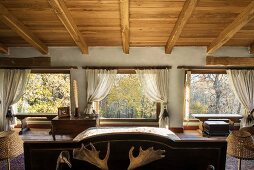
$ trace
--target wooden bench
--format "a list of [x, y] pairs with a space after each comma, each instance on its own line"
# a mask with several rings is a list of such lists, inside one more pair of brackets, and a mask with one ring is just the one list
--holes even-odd
[[32, 114], [28, 113], [30, 114], [15, 114], [14, 116], [21, 121], [21, 131], [19, 133], [20, 135], [24, 133], [25, 131], [29, 131], [31, 129], [28, 126], [27, 122], [27, 118], [29, 117], [36, 118], [36, 117], [43, 118], [43, 117], [47, 119], [49, 121], [51, 121], [55, 116], [56, 118], [57, 114], [40, 114], [36, 113]]
[[208, 120], [211, 120], [212, 118], [213, 121], [217, 119], [217, 120], [221, 120], [226, 119], [230, 120], [230, 123], [233, 127], [235, 123], [240, 123], [241, 120], [243, 116], [238, 114], [192, 114], [193, 117], [197, 119], [199, 119], [200, 124], [199, 125], [199, 129], [203, 134], [204, 132], [204, 122]]

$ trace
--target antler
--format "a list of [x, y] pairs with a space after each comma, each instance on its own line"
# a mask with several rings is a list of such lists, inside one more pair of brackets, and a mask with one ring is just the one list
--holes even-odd
[[90, 143], [90, 145], [92, 149], [90, 150], [85, 147], [84, 147], [83, 143], [80, 149], [74, 149], [73, 152], [73, 158], [80, 160], [83, 160], [88, 162], [94, 165], [103, 170], [108, 170], [108, 166], [107, 164], [109, 156], [110, 150], [110, 143], [108, 142], [107, 148], [107, 152], [104, 159], [100, 159], [99, 155], [100, 151], [97, 151], [95, 147], [94, 147], [92, 143]]
[[132, 170], [136, 168], [150, 163], [157, 160], [161, 159], [165, 157], [166, 156], [162, 154], [165, 153], [165, 150], [154, 150], [153, 147], [151, 147], [146, 150], [142, 150], [141, 146], [139, 149], [139, 155], [136, 157], [133, 156], [133, 153], [134, 147], [132, 146], [129, 152], [129, 156], [130, 162], [128, 169], [128, 170]]
[[62, 169], [60, 168], [60, 164], [67, 164], [71, 169], [72, 166], [70, 162], [70, 156], [68, 151], [62, 151], [59, 155], [57, 161], [56, 170]]

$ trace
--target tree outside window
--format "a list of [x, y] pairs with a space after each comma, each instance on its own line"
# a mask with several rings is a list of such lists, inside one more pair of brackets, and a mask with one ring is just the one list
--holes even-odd
[[29, 78], [25, 88], [25, 92], [21, 99], [20, 100], [16, 105], [18, 114], [19, 113], [57, 113], [57, 111], [58, 107], [69, 106], [70, 106], [70, 78], [69, 74], [43, 74], [33, 73], [29, 75]]
[[229, 83], [228, 76], [225, 74], [191, 74], [190, 91], [190, 113], [193, 114], [239, 114], [241, 109], [241, 105], [240, 103], [234, 94], [231, 88]]
[[137, 74], [118, 74], [111, 90], [105, 99], [102, 100], [99, 105], [99, 112], [101, 117], [106, 118], [131, 118], [152, 119], [156, 119], [156, 103], [150, 101], [144, 94]]

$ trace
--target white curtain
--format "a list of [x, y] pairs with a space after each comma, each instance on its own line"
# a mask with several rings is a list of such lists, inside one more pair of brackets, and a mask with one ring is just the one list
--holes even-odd
[[230, 83], [235, 94], [238, 98], [241, 104], [243, 105], [246, 112], [245, 113], [243, 116], [245, 121], [242, 121], [243, 125], [245, 123], [249, 124], [254, 123], [254, 113], [253, 115], [254, 109], [254, 70], [227, 70], [227, 73], [229, 76]]
[[87, 85], [87, 104], [85, 110], [85, 114], [91, 114], [92, 112], [92, 102], [99, 101], [106, 97], [106, 96], [109, 92], [114, 82], [117, 72], [117, 70], [111, 70], [93, 69], [89, 69], [85, 70]]
[[159, 117], [159, 127], [165, 127], [169, 126], [169, 117], [168, 110], [167, 105], [168, 107], [169, 87], [169, 70], [167, 69], [153, 69], [151, 70], [136, 70], [136, 72], [139, 76], [145, 94], [151, 101], [156, 102], [160, 102], [162, 105], [161, 111]]
[[30, 72], [30, 70], [15, 70], [3, 69], [5, 70], [0, 70], [0, 80], [1, 78], [0, 85], [0, 98], [1, 102], [0, 113], [0, 120], [1, 118], [0, 125], [0, 129], [3, 130], [9, 130], [10, 128], [10, 124], [9, 120], [6, 119], [6, 114], [8, 109], [14, 104], [19, 101], [23, 94], [28, 75]]

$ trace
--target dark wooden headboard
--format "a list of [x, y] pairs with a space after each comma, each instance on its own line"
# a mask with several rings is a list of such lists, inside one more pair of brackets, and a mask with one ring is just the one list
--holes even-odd
[[95, 147], [96, 149], [100, 151], [100, 157], [103, 158], [106, 153], [107, 147], [107, 143], [110, 142], [110, 155], [108, 163], [109, 170], [126, 170], [129, 164], [129, 151], [132, 146], [136, 147], [133, 152], [134, 156], [138, 154], [140, 145], [143, 150], [153, 146], [155, 150], [160, 149], [165, 150], [165, 157], [161, 159], [144, 166], [137, 168], [137, 170], [206, 170], [209, 165], [215, 166], [215, 170], [225, 170], [226, 150], [227, 145], [226, 141], [198, 140], [200, 141], [186, 140], [180, 140], [174, 141], [165, 137], [148, 134], [121, 134], [115, 135], [105, 134], [100, 136], [96, 136], [91, 138], [85, 139], [79, 142], [24, 142], [25, 162], [26, 170], [55, 170], [58, 156], [62, 150], [70, 151], [69, 152], [71, 156], [72, 169], [81, 170], [97, 170], [97, 167], [87, 162], [78, 160], [72, 158], [73, 150], [75, 148], [80, 148], [82, 143], [87, 147], [91, 142]]

